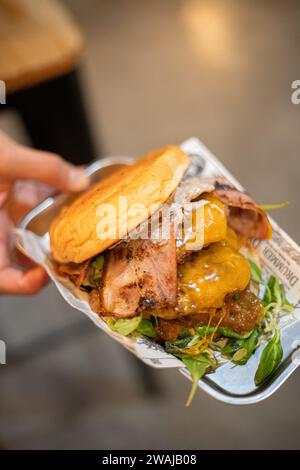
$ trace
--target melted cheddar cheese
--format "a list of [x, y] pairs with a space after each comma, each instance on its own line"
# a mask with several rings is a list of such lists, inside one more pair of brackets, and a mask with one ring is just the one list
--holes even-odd
[[241, 254], [224, 243], [220, 242], [210, 246], [210, 247], [192, 255], [181, 265], [178, 266], [178, 303], [176, 309], [179, 314], [187, 314], [196, 313], [208, 308], [218, 308], [222, 307], [225, 298], [228, 294], [244, 290], [247, 286], [250, 280], [250, 269], [247, 259]]
[[224, 246], [228, 246], [234, 250], [238, 251], [241, 248], [242, 242], [240, 238], [233, 229], [231, 229], [228, 225], [227, 229], [226, 236], [222, 241], [222, 245]]
[[203, 200], [205, 200], [206, 204], [197, 208], [192, 214], [192, 222], [190, 230], [186, 230], [183, 240], [179, 244], [180, 249], [195, 249], [193, 248], [189, 248], [188, 243], [200, 242], [200, 248], [201, 248], [215, 242], [225, 239], [227, 231], [226, 209], [222, 202], [211, 194], [203, 195]]
[[204, 207], [204, 245], [208, 245], [215, 242], [223, 240], [226, 236], [227, 230], [227, 226], [226, 211], [225, 207], [221, 201], [215, 197], [209, 194], [208, 194], [203, 198], [209, 202]]

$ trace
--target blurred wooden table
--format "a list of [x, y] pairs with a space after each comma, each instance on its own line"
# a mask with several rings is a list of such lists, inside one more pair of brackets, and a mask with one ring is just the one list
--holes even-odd
[[62, 4], [55, 0], [0, 0], [0, 79], [6, 83], [6, 89], [8, 93], [32, 86], [45, 80], [61, 75], [74, 68], [78, 61], [82, 50], [83, 38], [80, 31]]
[[10, 108], [16, 111], [21, 118], [34, 147], [58, 153], [75, 164], [87, 164], [97, 156], [90, 132], [78, 71], [79, 60], [83, 49], [83, 37], [78, 27], [65, 7], [57, 0], [0, 0], [0, 79], [6, 83], [6, 105], [0, 105], [0, 111]]

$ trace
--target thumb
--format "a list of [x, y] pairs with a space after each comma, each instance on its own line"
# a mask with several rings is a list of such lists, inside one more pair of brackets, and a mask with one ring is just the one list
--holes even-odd
[[65, 161], [59, 156], [53, 153], [36, 150], [17, 144], [8, 137], [1, 133], [0, 138], [0, 179], [10, 183], [18, 179], [27, 180], [35, 180], [52, 186], [57, 189], [65, 191], [80, 191], [86, 189], [89, 183], [89, 179], [82, 168], [77, 167]]

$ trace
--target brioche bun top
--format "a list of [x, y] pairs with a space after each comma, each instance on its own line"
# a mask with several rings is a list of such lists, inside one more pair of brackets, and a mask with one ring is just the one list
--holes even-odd
[[[75, 200], [72, 204], [64, 208], [59, 215], [53, 222], [50, 228], [50, 239], [52, 254], [55, 260], [64, 263], [80, 263], [100, 253], [111, 246], [130, 231], [134, 229], [164, 203], [176, 189], [189, 165], [189, 158], [178, 146], [168, 146], [147, 154], [139, 159], [133, 164], [125, 167], [102, 180]], [[113, 225], [109, 224], [109, 236], [105, 231], [101, 233], [101, 222], [107, 204], [115, 210], [116, 214]], [[131, 210], [135, 204], [143, 204], [148, 212], [145, 218], [145, 211]], [[125, 196], [127, 209], [119, 206], [121, 197]]]

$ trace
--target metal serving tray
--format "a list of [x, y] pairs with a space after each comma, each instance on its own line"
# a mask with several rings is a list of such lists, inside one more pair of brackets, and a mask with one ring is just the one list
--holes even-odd
[[[253, 380], [263, 345], [257, 350], [245, 366], [235, 366], [229, 362], [225, 362], [213, 373], [205, 376], [199, 383], [199, 387], [217, 400], [231, 404], [246, 405], [256, 403], [271, 396], [288, 378], [300, 364], [300, 312], [298, 308], [281, 326], [281, 339], [284, 352], [284, 357], [280, 366], [266, 382], [257, 388]], [[48, 231], [51, 223], [63, 206], [71, 201], [75, 196], [62, 194], [55, 197], [48, 198], [27, 214], [20, 224], [20, 228], [28, 230], [42, 237], [48, 238]], [[198, 139], [190, 139], [182, 144], [182, 148], [192, 157], [192, 174], [201, 174], [205, 175], [222, 174], [231, 180], [237, 186], [241, 188], [241, 186], [214, 156], [208, 150]], [[132, 163], [133, 159], [128, 157], [115, 157], [100, 160], [87, 167], [86, 172], [90, 175], [92, 184], [124, 166]], [[284, 234], [289, 242], [293, 243], [293, 249], [298, 257], [297, 265], [300, 272], [300, 250], [278, 226], [274, 223], [275, 234]], [[190, 375], [185, 368], [180, 368], [180, 372], [190, 379]], [[20, 240], [18, 240], [18, 248], [26, 253]], [[166, 366], [155, 366], [159, 361], [152, 360], [153, 367], [168, 367]], [[156, 345], [152, 345], [154, 350]], [[146, 361], [148, 365], [151, 361]]]

